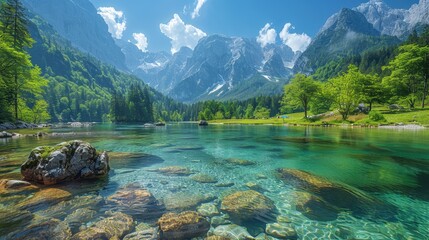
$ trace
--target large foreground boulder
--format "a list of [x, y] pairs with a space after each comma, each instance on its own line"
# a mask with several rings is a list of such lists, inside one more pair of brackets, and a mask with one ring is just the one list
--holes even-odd
[[106, 152], [99, 153], [93, 146], [86, 142], [75, 140], [74, 141], [64, 142], [52, 147], [45, 146], [34, 148], [27, 160], [21, 167], [21, 172], [26, 180], [38, 182], [47, 185], [55, 184], [61, 182], [79, 179], [93, 178], [105, 175], [109, 172], [109, 159]]

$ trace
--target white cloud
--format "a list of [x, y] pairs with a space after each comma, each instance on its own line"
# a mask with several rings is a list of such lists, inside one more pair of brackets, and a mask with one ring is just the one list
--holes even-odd
[[284, 26], [283, 30], [280, 32], [279, 36], [285, 45], [289, 46], [294, 52], [295, 52], [299, 51], [304, 52], [311, 42], [311, 39], [307, 34], [303, 33], [301, 34], [291, 33], [288, 31], [292, 28], [293, 30], [293, 27], [291, 23], [286, 23]]
[[188, 47], [192, 49], [196, 46], [199, 40], [207, 35], [201, 30], [191, 25], [184, 23], [178, 14], [174, 14], [174, 17], [166, 24], [160, 24], [160, 31], [166, 36], [171, 39], [171, 45], [172, 43], [171, 51], [173, 54], [178, 51], [184, 46]]
[[135, 45], [136, 45], [138, 49], [139, 49], [143, 52], [147, 52], [148, 42], [148, 40], [144, 33], [133, 33], [133, 37], [136, 41]]
[[194, 9], [194, 10], [191, 15], [192, 19], [194, 19], [199, 16], [199, 12], [202, 7], [207, 0], [197, 0], [196, 5]]
[[98, 14], [101, 15], [108, 26], [108, 29], [112, 36], [113, 37], [117, 39], [121, 39], [124, 31], [125, 31], [126, 27], [126, 20], [123, 12], [121, 11], [117, 11], [115, 8], [111, 7], [99, 7], [98, 10]]
[[276, 41], [277, 34], [275, 29], [271, 28], [270, 29], [271, 25], [267, 23], [259, 32], [259, 36], [257, 38], [257, 42], [261, 44], [261, 47], [264, 47], [269, 44], [274, 44]]

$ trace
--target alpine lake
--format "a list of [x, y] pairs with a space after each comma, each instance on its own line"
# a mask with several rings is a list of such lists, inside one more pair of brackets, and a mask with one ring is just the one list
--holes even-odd
[[[36, 185], [19, 191], [0, 189], [0, 239], [83, 239], [87, 236], [107, 236], [112, 239], [187, 239], [407, 239], [429, 239], [429, 130], [409, 130], [339, 127], [304, 127], [257, 125], [219, 125], [199, 126], [194, 123], [177, 123], [160, 127], [146, 128], [141, 125], [98, 124], [82, 128], [54, 128], [44, 130], [48, 136], [0, 139], [0, 179], [22, 179], [20, 168], [33, 148], [40, 146], [53, 146], [61, 142], [79, 139], [90, 143], [99, 151], [107, 151], [111, 170], [106, 178], [79, 181], [48, 186]], [[176, 228], [161, 235], [159, 225], [163, 222], [176, 221]], [[198, 221], [186, 219], [186, 214]]]

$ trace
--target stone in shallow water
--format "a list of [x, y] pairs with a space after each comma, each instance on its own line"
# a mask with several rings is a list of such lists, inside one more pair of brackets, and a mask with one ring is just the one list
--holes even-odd
[[133, 229], [133, 218], [127, 214], [116, 212], [109, 217], [101, 220], [97, 222], [92, 226], [74, 235], [71, 239], [75, 240], [92, 239], [121, 239]]
[[188, 176], [194, 173], [187, 167], [175, 166], [167, 166], [169, 167], [158, 168], [160, 169], [152, 170], [153, 171], [158, 172], [165, 175], [184, 176]]
[[9, 207], [5, 208], [1, 207], [0, 210], [0, 235], [4, 235], [20, 228], [21, 228], [29, 223], [33, 218], [33, 214], [28, 211], [23, 211], [13, 208]]
[[25, 190], [33, 189], [37, 189], [38, 187], [33, 185], [30, 183], [26, 181], [17, 180], [1, 179], [0, 180], [0, 193], [8, 191]]
[[48, 189], [43, 189], [35, 193], [33, 197], [29, 199], [19, 203], [20, 204], [16, 205], [22, 209], [34, 210], [35, 209], [41, 209], [49, 207], [59, 202], [69, 199], [72, 195], [70, 193], [64, 190], [57, 188], [46, 188]]
[[249, 166], [254, 165], [257, 163], [248, 160], [233, 158], [228, 158], [230, 159], [226, 159], [226, 162], [233, 165], [244, 166]]
[[262, 186], [257, 183], [253, 182], [248, 182], [244, 185], [250, 189], [261, 193], [266, 192], [268, 191], [262, 187]]
[[47, 217], [54, 218], [62, 219], [66, 217], [70, 213], [78, 209], [85, 208], [97, 211], [100, 207], [102, 203], [104, 203], [102, 196], [89, 195], [84, 196], [78, 196], [71, 199], [67, 201], [63, 201], [42, 211], [38, 211], [37, 214]]
[[148, 190], [141, 188], [139, 184], [135, 183], [127, 185], [120, 189], [112, 195], [107, 198], [105, 206], [106, 210], [115, 211], [119, 211], [136, 217], [142, 219], [154, 219], [159, 217], [165, 212], [165, 208]]
[[215, 216], [211, 218], [211, 223], [212, 227], [216, 227], [220, 225], [225, 225], [233, 223], [229, 220], [229, 216], [225, 214], [220, 215], [222, 216]]
[[219, 183], [214, 186], [218, 187], [230, 187], [236, 185], [234, 183], [230, 182], [228, 183]]
[[42, 239], [57, 240], [70, 239], [71, 235], [72, 235], [70, 230], [66, 223], [60, 221], [56, 219], [47, 219], [49, 220], [44, 219], [37, 222], [39, 223], [34, 223], [27, 227], [9, 235], [6, 239]]
[[167, 210], [174, 211], [195, 210], [200, 203], [204, 203], [209, 202], [217, 198], [213, 195], [209, 194], [198, 194], [186, 192], [180, 192], [176, 194], [168, 195], [162, 199], [164, 200], [163, 201]]
[[394, 206], [384, 203], [377, 199], [370, 196], [364, 192], [351, 186], [330, 181], [322, 177], [317, 176], [307, 172], [295, 169], [279, 169], [278, 174], [281, 179], [287, 183], [290, 183], [299, 188], [312, 193], [319, 197], [325, 202], [336, 208], [350, 210], [354, 216], [369, 216], [373, 217], [393, 220], [397, 210]]
[[210, 175], [206, 174], [196, 174], [191, 177], [191, 179], [197, 182], [204, 183], [217, 183], [218, 181], [217, 179]]
[[21, 172], [26, 180], [33, 181], [49, 185], [67, 181], [72, 181], [78, 179], [93, 178], [106, 175], [109, 171], [109, 159], [106, 152], [98, 153], [95, 148], [86, 142], [76, 140], [74, 141], [64, 142], [52, 147], [38, 147], [33, 150], [25, 163], [21, 167]]
[[203, 216], [208, 217], [212, 217], [220, 214], [216, 205], [211, 203], [206, 203], [204, 204], [203, 204], [197, 208], [198, 213], [202, 215]]
[[274, 224], [267, 224], [266, 227], [266, 233], [276, 238], [283, 239], [297, 239], [298, 237], [296, 232], [292, 225], [283, 223], [282, 224], [276, 223], [272, 223]]
[[293, 195], [296, 208], [299, 211], [305, 216], [310, 219], [320, 221], [333, 221], [338, 217], [339, 209], [336, 208], [325, 202], [325, 201], [318, 197], [309, 193], [300, 191], [297, 191], [292, 194]]
[[86, 223], [94, 219], [97, 214], [97, 212], [88, 208], [81, 208], [83, 209], [78, 209], [73, 212], [65, 218], [64, 222], [66, 222], [69, 226], [72, 232], [73, 233], [74, 233], [78, 232], [79, 228]]
[[227, 225], [223, 225], [219, 226], [214, 229], [213, 234], [216, 236], [220, 236], [228, 239], [235, 240], [242, 240], [255, 239], [249, 233], [246, 228], [234, 224], [231, 224]]
[[222, 237], [223, 236], [218, 236], [212, 235], [214, 236], [210, 236], [206, 238], [204, 239], [206, 240], [230, 240], [230, 238]]
[[277, 238], [275, 238], [264, 233], [261, 233], [254, 238], [256, 240], [277, 240]]
[[253, 190], [248, 190], [246, 191], [242, 191], [236, 192], [225, 197], [222, 201], [221, 210], [229, 214], [232, 219], [239, 222], [253, 221], [257, 221], [266, 223], [274, 220], [277, 211], [273, 201], [264, 195]]
[[159, 239], [158, 230], [158, 228], [152, 228], [144, 230], [140, 231], [138, 231], [129, 234], [124, 237], [123, 240], [143, 240], [141, 239], [148, 240], [155, 240]]
[[177, 214], [175, 213], [166, 213], [158, 220], [158, 224], [160, 229], [160, 239], [188, 239], [196, 237], [204, 236], [208, 232], [210, 225], [208, 221], [204, 217], [200, 215], [196, 212], [191, 211], [188, 211]]

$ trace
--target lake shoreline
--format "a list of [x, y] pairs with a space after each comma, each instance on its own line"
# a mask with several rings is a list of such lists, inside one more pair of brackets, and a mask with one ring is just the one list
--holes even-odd
[[374, 125], [368, 124], [347, 124], [341, 123], [343, 124], [327, 123], [286, 123], [268, 122], [264, 123], [255, 121], [256, 122], [239, 122], [241, 121], [233, 122], [229, 122], [220, 120], [215, 122], [209, 121], [209, 124], [218, 125], [262, 125], [285, 126], [309, 127], [344, 127], [355, 128], [355, 127], [362, 128], [369, 128], [392, 129], [416, 130], [428, 129], [428, 127], [423, 125], [415, 124], [401, 124], [403, 123], [387, 124]]

